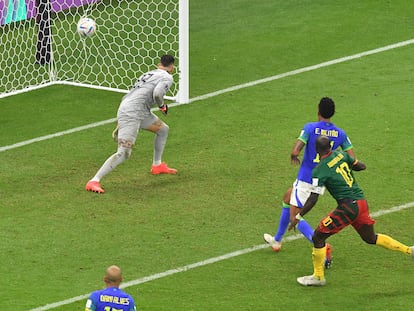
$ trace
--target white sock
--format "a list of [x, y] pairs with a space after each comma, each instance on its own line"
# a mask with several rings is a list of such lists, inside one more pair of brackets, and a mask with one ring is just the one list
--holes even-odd
[[105, 176], [130, 157], [131, 152], [131, 148], [119, 147], [118, 146], [118, 151], [107, 159], [101, 167], [96, 174], [91, 180], [92, 181], [98, 181], [98, 182]]
[[168, 135], [169, 129], [168, 125], [164, 124], [161, 128], [156, 134], [156, 136], [154, 142], [153, 161], [153, 165], [157, 166], [161, 164], [162, 162], [161, 160], [164, 149]]

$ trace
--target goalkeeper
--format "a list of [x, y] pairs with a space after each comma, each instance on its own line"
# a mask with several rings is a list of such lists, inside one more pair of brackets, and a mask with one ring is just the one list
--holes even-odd
[[170, 55], [163, 55], [155, 70], [150, 71], [141, 75], [129, 93], [124, 96], [118, 109], [117, 118], [118, 123], [113, 135], [118, 144], [117, 152], [110, 156], [104, 163], [93, 178], [86, 184], [85, 190], [99, 193], [105, 193], [100, 183], [101, 179], [130, 157], [134, 145], [140, 128], [155, 133], [153, 160], [151, 171], [153, 175], [164, 174], [176, 174], [177, 170], [169, 167], [166, 163], [162, 162], [162, 156], [168, 135], [169, 129], [168, 125], [151, 112], [152, 106], [157, 105], [162, 113], [166, 115], [168, 111], [168, 107], [164, 102], [164, 96], [171, 86], [173, 82], [172, 74], [174, 71], [174, 57]]
[[317, 167], [312, 170], [312, 187], [310, 195], [299, 214], [295, 216], [291, 216], [289, 229], [294, 229], [303, 216], [311, 210], [318, 200], [318, 196], [324, 194], [325, 187], [337, 202], [337, 207], [321, 220], [313, 236], [313, 249], [312, 256], [314, 272], [312, 275], [297, 278], [298, 283], [305, 286], [322, 286], [326, 284], [324, 273], [324, 261], [326, 249], [325, 241], [332, 235], [337, 233], [351, 224], [364, 241], [369, 244], [381, 246], [390, 250], [398, 251], [414, 257], [413, 251], [414, 247], [410, 247], [403, 244], [387, 235], [375, 233], [374, 228], [375, 221], [370, 217], [368, 205], [363, 192], [359, 187], [356, 181], [352, 171], [357, 171], [364, 170], [367, 166], [345, 153], [332, 150], [331, 144], [329, 138], [325, 136], [319, 136], [316, 140], [316, 148], [321, 160]]

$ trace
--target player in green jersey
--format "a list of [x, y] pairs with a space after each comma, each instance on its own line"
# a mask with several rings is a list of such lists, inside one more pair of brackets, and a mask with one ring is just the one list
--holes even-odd
[[337, 202], [338, 206], [325, 217], [321, 221], [314, 233], [313, 238], [313, 250], [312, 254], [314, 273], [308, 276], [300, 277], [296, 280], [302, 285], [307, 286], [322, 286], [326, 284], [324, 273], [324, 264], [326, 249], [325, 241], [332, 235], [337, 233], [349, 225], [353, 226], [363, 240], [367, 243], [381, 246], [388, 249], [398, 251], [410, 255], [414, 258], [414, 246], [410, 247], [403, 244], [386, 235], [375, 233], [374, 228], [375, 221], [370, 217], [369, 212], [368, 205], [363, 192], [356, 182], [353, 171], [365, 170], [365, 164], [356, 160], [344, 152], [332, 151], [330, 141], [327, 136], [319, 136], [316, 140], [316, 149], [320, 157], [320, 163], [312, 170], [312, 185], [311, 194], [299, 214], [291, 218], [291, 223], [288, 229], [294, 229], [298, 222], [305, 214], [311, 210], [318, 200], [318, 196], [324, 194], [325, 187]]

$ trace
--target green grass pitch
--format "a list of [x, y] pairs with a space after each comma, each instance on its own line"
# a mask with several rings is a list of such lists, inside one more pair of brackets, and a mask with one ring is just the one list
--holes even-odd
[[[0, 152], [0, 291], [2, 310], [25, 311], [86, 294], [103, 287], [103, 272], [108, 265], [117, 264], [123, 269], [126, 282], [138, 279], [261, 244], [263, 233], [276, 231], [282, 197], [296, 176], [297, 168], [290, 165], [289, 154], [303, 124], [317, 119], [316, 104], [322, 96], [330, 96], [338, 103], [334, 122], [345, 129], [353, 142], [357, 156], [368, 165], [367, 171], [357, 173], [358, 182], [365, 192], [372, 212], [413, 202], [414, 146], [413, 100], [414, 44], [230, 92], [173, 108], [164, 119], [171, 129], [163, 159], [180, 172], [177, 176], [152, 176], [150, 172], [153, 134], [141, 132], [131, 158], [101, 181], [107, 192], [103, 195], [85, 192], [84, 185], [116, 147], [110, 136], [114, 124], [109, 124]], [[405, 0], [385, 1], [294, 0], [286, 1], [209, 0], [190, 2], [190, 98], [414, 38], [414, 3]], [[276, 254], [267, 248], [126, 288], [136, 301], [139, 310], [204, 311], [227, 310], [413, 310], [412, 282], [414, 263], [408, 256], [365, 244], [351, 228], [329, 239], [333, 247], [333, 266], [327, 273], [327, 285], [323, 288], [304, 288], [296, 283], [296, 277], [312, 273], [311, 245], [303, 239], [286, 242], [281, 253]], [[67, 86], [54, 86], [0, 100], [0, 147], [115, 117], [122, 94]], [[409, 245], [414, 244], [412, 231], [413, 207], [377, 217], [376, 231], [388, 234]], [[334, 206], [335, 202], [326, 194], [306, 219], [313, 225]], [[83, 299], [51, 310], [84, 310]]]

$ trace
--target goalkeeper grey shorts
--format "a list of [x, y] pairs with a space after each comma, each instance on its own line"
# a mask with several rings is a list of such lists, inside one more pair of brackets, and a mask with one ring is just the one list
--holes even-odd
[[122, 141], [132, 143], [130, 144], [134, 145], [139, 131], [141, 129], [146, 129], [154, 123], [160, 119], [157, 116], [151, 112], [151, 114], [143, 119], [133, 118], [131, 116], [127, 116], [120, 114], [118, 117], [118, 142]]

